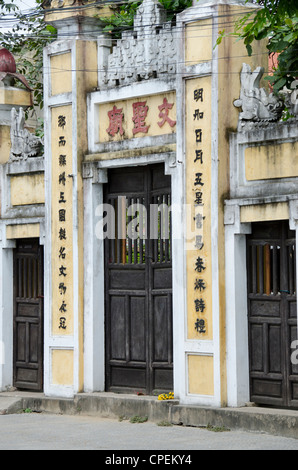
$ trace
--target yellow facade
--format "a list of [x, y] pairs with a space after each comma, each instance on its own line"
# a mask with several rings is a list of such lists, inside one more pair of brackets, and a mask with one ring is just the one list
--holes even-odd
[[258, 205], [260, 204], [243, 206], [240, 209], [240, 219], [241, 223], [259, 222], [264, 221], [285, 220], [289, 220], [289, 207], [287, 202], [282, 202], [278, 203], [273, 203]]
[[15, 239], [30, 238], [39, 238], [40, 236], [40, 224], [38, 223], [34, 223], [30, 224], [21, 224], [7, 225], [6, 228], [6, 238], [11, 240]]
[[[154, 136], [173, 133], [176, 132], [176, 103], [175, 92], [137, 98], [124, 101], [111, 102], [106, 104], [99, 105], [99, 142], [102, 143], [147, 136]], [[135, 132], [136, 127], [133, 120], [134, 116], [134, 104], [142, 102], [147, 108], [147, 114], [144, 123], [145, 132], [139, 133]], [[120, 129], [115, 133], [110, 127], [109, 113], [117, 112], [120, 117]], [[168, 116], [168, 120], [164, 122], [160, 115], [162, 106], [166, 99], [167, 106], [171, 106]]]
[[85, 161], [100, 161], [117, 159], [122, 158], [131, 158], [152, 155], [157, 153], [176, 152], [176, 144], [165, 144], [163, 145], [153, 146], [142, 148], [127, 149], [125, 150], [97, 153], [86, 155]]
[[[68, 18], [81, 17], [86, 17], [101, 16], [105, 17], [111, 14], [109, 7], [99, 5], [93, 6], [94, 0], [84, 1], [85, 5], [89, 8], [83, 8], [81, 2], [76, 0], [52, 0], [52, 4], [50, 9], [46, 10], [45, 19], [47, 22], [51, 22], [63, 20], [67, 20]], [[86, 5], [86, 4], [90, 3], [92, 5]]]
[[[190, 212], [186, 214], [188, 223], [186, 236], [187, 240], [185, 256], [186, 268], [186, 341], [218, 342], [219, 348], [215, 353], [195, 353], [187, 355], [187, 377], [188, 393], [192, 395], [215, 396], [216, 380], [220, 382], [220, 402], [224, 405], [227, 399], [226, 354], [225, 261], [224, 202], [229, 193], [229, 132], [237, 128], [239, 111], [233, 106], [233, 101], [239, 97], [240, 87], [239, 76], [244, 58], [253, 67], [263, 65], [267, 57], [263, 53], [263, 45], [257, 45], [251, 58], [247, 58], [245, 46], [230, 37], [225, 38], [220, 46], [214, 49], [215, 31], [221, 28], [215, 21], [223, 17], [227, 23], [234, 24], [237, 11], [240, 15], [247, 10], [245, 6], [218, 4], [216, 14], [212, 18], [193, 21], [186, 24], [185, 33], [185, 67], [193, 66], [194, 73], [185, 80], [184, 97], [185, 125], [184, 129], [185, 157], [185, 200]], [[86, 91], [94, 90], [97, 85], [97, 47], [95, 41], [76, 41], [75, 51], [66, 51], [52, 55], [50, 61], [51, 95], [56, 97], [62, 94], [76, 92], [76, 106], [66, 105], [53, 107], [51, 111], [52, 183], [52, 247], [52, 335], [74, 335], [74, 301], [75, 293], [78, 304], [77, 330], [79, 339], [79, 383], [83, 388], [83, 321], [84, 275], [83, 227], [84, 211], [83, 186], [81, 167], [83, 161], [100, 161], [146, 156], [160, 152], [172, 152], [176, 150], [176, 144], [125, 149], [105, 152], [89, 155], [87, 142], [88, 130], [87, 116]], [[158, 136], [176, 133], [177, 114], [183, 110], [176, 110], [176, 91], [163, 94], [155, 94], [97, 104], [98, 124], [96, 131], [96, 144], [118, 143], [126, 139]], [[269, 161], [266, 151], [259, 148], [249, 148], [245, 150], [246, 178], [252, 181], [257, 177], [270, 178], [296, 176], [298, 169], [291, 159], [291, 144], [283, 144], [279, 150], [275, 148]], [[288, 206], [280, 205], [264, 209], [256, 206], [241, 207], [241, 223], [253, 220], [272, 220], [288, 217]], [[54, 384], [64, 385], [73, 383], [73, 375], [64, 376], [62, 371], [71, 366], [73, 372], [73, 351], [60, 349], [53, 351], [52, 360]], [[134, 132], [134, 105], [141, 101], [147, 108], [145, 132]], [[159, 108], [165, 100], [171, 106], [169, 116], [172, 123], [162, 121]], [[61, 222], [57, 216], [64, 203], [60, 200], [62, 192], [68, 217]], [[111, 128], [110, 113], [118, 113], [120, 121], [116, 130]], [[68, 16], [67, 11], [47, 13], [51, 18], [62, 20]], [[66, 230], [67, 238], [62, 245], [59, 235], [61, 227]], [[72, 161], [74, 139], [76, 139], [76, 169]], [[58, 160], [61, 155], [66, 155], [67, 162], [62, 169]], [[218, 292], [217, 299], [218, 310], [214, 316], [214, 291]], [[59, 128], [59, 116], [63, 116], [67, 122], [63, 129]], [[74, 229], [73, 222], [74, 218], [78, 221], [77, 238], [73, 237]], [[73, 193], [72, 176], [75, 172], [77, 193]], [[198, 77], [199, 66], [211, 65]], [[66, 179], [63, 188], [59, 179], [64, 170]], [[62, 279], [61, 265], [67, 273], [67, 281]], [[281, 164], [281, 155], [286, 155], [287, 165]], [[59, 144], [61, 137], [67, 142], [62, 148]], [[76, 214], [72, 205], [67, 201], [76, 201]], [[216, 230], [216, 245], [211, 236]], [[71, 133], [76, 122], [76, 136]], [[59, 288], [62, 282], [66, 290]], [[74, 265], [74, 254], [78, 255]], [[216, 265], [216, 278], [213, 270]], [[14, 198], [21, 197], [14, 193]]]
[[188, 355], [188, 369], [189, 373], [188, 386], [188, 391], [190, 394], [201, 395], [214, 396], [214, 368], [213, 357], [210, 355]]
[[2, 104], [6, 104], [14, 106], [20, 106], [27, 107], [32, 105], [32, 97], [31, 93], [27, 90], [23, 89], [0, 87], [0, 103]]
[[10, 134], [10, 127], [8, 126], [0, 126], [0, 164], [6, 164], [9, 159], [11, 147]]
[[63, 53], [52, 56], [50, 61], [51, 71], [51, 95], [57, 95], [63, 93], [71, 92], [72, 88], [72, 76], [71, 53], [69, 52]]
[[[73, 364], [74, 350], [61, 348], [53, 352], [52, 363], [53, 384], [64, 386], [77, 384], [79, 391], [83, 386], [83, 304], [84, 294], [83, 287], [84, 283], [83, 276], [84, 263], [83, 250], [83, 222], [84, 218], [83, 207], [83, 186], [81, 170], [81, 165], [83, 158], [87, 151], [87, 115], [86, 92], [95, 88], [97, 84], [97, 46], [95, 41], [82, 41], [78, 40], [73, 42], [71, 50], [50, 55], [50, 72], [51, 96], [59, 98], [61, 94], [68, 94], [76, 105], [58, 105], [51, 108], [51, 206], [51, 221], [52, 231], [51, 235], [52, 297], [52, 311], [51, 315], [52, 335], [72, 338], [75, 334], [75, 343], [78, 347], [77, 355], [78, 363]], [[78, 375], [73, 375], [75, 366]], [[71, 363], [71, 375], [68, 371]], [[74, 183], [77, 190], [73, 191]], [[73, 128], [77, 129], [74, 135]]]
[[288, 143], [261, 145], [245, 148], [245, 175], [247, 180], [251, 181], [271, 179], [281, 178], [296, 177], [298, 176], [298, 146], [297, 142]]
[[84, 385], [84, 331], [83, 327], [84, 321], [84, 226], [84, 201], [82, 171], [82, 163], [88, 150], [88, 125], [91, 125], [87, 121], [87, 109], [86, 94], [96, 88], [97, 84], [97, 72], [98, 68], [97, 57], [97, 45], [96, 41], [87, 41], [76, 41], [76, 87], [77, 93], [76, 100], [77, 113], [75, 117], [77, 125], [76, 141], [77, 149], [77, 211], [77, 219], [78, 223], [77, 230], [77, 302], [78, 316], [77, 320], [78, 336], [78, 386], [81, 391]]
[[191, 22], [186, 25], [185, 38], [185, 64], [188, 66], [197, 64], [208, 61], [212, 60], [212, 36], [213, 26], [212, 28], [213, 20], [211, 19], [202, 20]]
[[[212, 285], [212, 275], [205, 268], [206, 286], [204, 296], [208, 296], [206, 302], [210, 311], [206, 310], [206, 333], [197, 334], [193, 327], [197, 317], [194, 310], [194, 260], [198, 258], [199, 252], [191, 254], [187, 251], [188, 333], [188, 338], [212, 339], [214, 328], [211, 309], [211, 289], [217, 289], [219, 310], [218, 315], [219, 322], [216, 326], [219, 331], [220, 385], [221, 405], [225, 404], [227, 399], [226, 364], [226, 329], [225, 306], [225, 252], [224, 209], [223, 202], [229, 193], [229, 132], [237, 128], [239, 111], [233, 106], [233, 101], [239, 97], [240, 89], [239, 75], [242, 67], [243, 58], [254, 67], [266, 64], [266, 57], [263, 43], [255, 45], [253, 58], [248, 58], [243, 42], [237, 41], [232, 37], [225, 37], [220, 45], [214, 49], [214, 39], [218, 36], [213, 33], [221, 29], [216, 23], [216, 19], [224, 17], [226, 22], [232, 26], [226, 28], [226, 33], [231, 32], [238, 12], [240, 16], [246, 7], [234, 5], [223, 5], [219, 4], [217, 8], [217, 17], [188, 23], [186, 27], [185, 58], [186, 66], [205, 63], [211, 60], [217, 64], [214, 70], [215, 75], [197, 79], [198, 83], [203, 83], [199, 87], [209, 90], [208, 99], [196, 107], [205, 113], [209, 127], [207, 131], [208, 145], [204, 153], [208, 163], [202, 172], [207, 183], [203, 188], [210, 196], [212, 188], [212, 198], [217, 199], [217, 212], [211, 214], [210, 197], [204, 208], [204, 230], [207, 229], [208, 236], [204, 235], [204, 246], [206, 263], [210, 266], [213, 257], [217, 258], [214, 265], [218, 265], [218, 285]], [[189, 105], [193, 100], [191, 85], [186, 82], [186, 140], [187, 156], [186, 184], [187, 190], [187, 202], [191, 201], [195, 167], [191, 168], [193, 164], [189, 156], [195, 149], [193, 142], [194, 121], [187, 117], [196, 108]], [[203, 361], [212, 361], [212, 356], [201, 356], [208, 359], [199, 359], [199, 355], [193, 360], [189, 362], [189, 383], [193, 384], [197, 377], [203, 374]], [[211, 175], [211, 143], [216, 144], [218, 151], [218, 159], [213, 164], [217, 171]], [[217, 252], [211, 249], [211, 227], [207, 224], [213, 224], [213, 230], [217, 230]], [[210, 129], [217, 121], [217, 131], [213, 138], [210, 134]], [[202, 386], [191, 385], [192, 391], [197, 390], [200, 395]], [[213, 390], [213, 377], [209, 377], [210, 373], [206, 375], [210, 380], [210, 388], [208, 392]], [[211, 94], [211, 81], [216, 85]], [[203, 120], [202, 127], [197, 124], [197, 128], [203, 128]], [[195, 78], [189, 82], [195, 82]]]
[[[52, 383], [55, 385], [60, 385], [62, 384], [68, 386], [73, 386], [74, 376], [73, 372], [74, 368], [74, 364], [73, 351], [65, 349], [53, 349], [52, 352], [51, 362], [52, 364]], [[63, 365], [63, 367], [60, 366]]]
[[35, 173], [37, 174], [24, 175], [11, 177], [11, 202], [12, 206], [25, 205], [40, 204], [44, 204], [45, 200], [44, 175], [43, 173]]

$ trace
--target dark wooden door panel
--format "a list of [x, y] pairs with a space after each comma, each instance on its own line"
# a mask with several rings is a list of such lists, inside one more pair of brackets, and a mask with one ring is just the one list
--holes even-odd
[[283, 222], [261, 223], [253, 224], [253, 231], [247, 242], [248, 292], [249, 351], [250, 355], [250, 384], [251, 400], [257, 403], [286, 407], [298, 407], [297, 396], [298, 368], [291, 363], [291, 342], [297, 338], [296, 282], [295, 243], [295, 233], [288, 229], [288, 221]]
[[[146, 393], [153, 393], [158, 390], [172, 390], [172, 371], [173, 367], [172, 350], [172, 275], [170, 234], [171, 222], [168, 208], [170, 204], [170, 177], [164, 175], [163, 164], [146, 167], [114, 170], [109, 172], [109, 182], [106, 188], [105, 201], [113, 208], [115, 216], [114, 237], [105, 241], [106, 297], [106, 389], [113, 390], [142, 391]], [[156, 204], [156, 211], [152, 210], [151, 204]]]
[[16, 248], [14, 252], [14, 368], [14, 386], [21, 389], [41, 391], [43, 388], [43, 258], [42, 247], [39, 246], [38, 239], [18, 240]]

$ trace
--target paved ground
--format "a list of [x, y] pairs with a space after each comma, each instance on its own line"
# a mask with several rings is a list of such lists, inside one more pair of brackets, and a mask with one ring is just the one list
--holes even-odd
[[[132, 423], [126, 420], [121, 421], [94, 417], [80, 416], [55, 415], [43, 413], [21, 413], [23, 414], [4, 415], [0, 416], [0, 450], [93, 450], [112, 451], [103, 453], [102, 459], [113, 458], [113, 452], [118, 450], [135, 451], [124, 455], [138, 456], [137, 451], [144, 450], [150, 451], [145, 456], [141, 454], [139, 461], [123, 462], [121, 463], [129, 463], [134, 467], [141, 466], [142, 459], [146, 459], [152, 464], [156, 464], [156, 450], [170, 451], [182, 457], [190, 454], [190, 459], [197, 464], [199, 460], [199, 453], [195, 450], [298, 450], [298, 440], [259, 433], [254, 433], [238, 431], [229, 431], [217, 432], [199, 428], [180, 426], [159, 426], [154, 422]], [[182, 452], [187, 449], [188, 453]], [[120, 451], [117, 455], [122, 455]]]

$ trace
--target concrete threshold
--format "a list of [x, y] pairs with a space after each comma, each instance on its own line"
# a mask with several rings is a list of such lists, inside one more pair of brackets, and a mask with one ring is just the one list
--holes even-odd
[[298, 439], [298, 410], [289, 410], [268, 408], [256, 406], [250, 406], [238, 408], [217, 408], [178, 404], [178, 400], [159, 400], [155, 397], [142, 395], [122, 394], [100, 392], [96, 393], [80, 393], [71, 398], [47, 397], [41, 393], [35, 393], [17, 391], [0, 393], [0, 414], [8, 414], [26, 412], [45, 412], [55, 414], [79, 415], [118, 419], [129, 419], [133, 417], [147, 417], [149, 421], [157, 422], [164, 421], [177, 425], [200, 427], [208, 427], [215, 430], [225, 429], [258, 432]]

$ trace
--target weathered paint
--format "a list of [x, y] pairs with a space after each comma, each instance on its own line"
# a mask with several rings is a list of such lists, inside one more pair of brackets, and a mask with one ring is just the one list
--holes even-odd
[[[72, 162], [72, 105], [52, 108], [51, 117], [52, 128], [51, 137], [52, 159], [52, 173], [51, 177], [52, 183], [51, 219], [52, 223], [52, 290], [51, 294], [52, 298], [52, 335], [73, 335], [74, 329], [73, 306], [73, 206], [72, 202], [73, 198], [72, 177], [71, 177], [73, 169]], [[63, 129], [59, 127], [58, 122], [59, 116], [65, 116], [65, 125]], [[62, 281], [68, 290], [62, 296], [59, 286]], [[66, 318], [65, 325], [65, 329], [61, 326], [60, 317]], [[59, 159], [60, 154], [65, 156], [65, 163], [60, 164]], [[58, 145], [62, 136], [66, 143], [63, 147]], [[61, 220], [60, 213], [61, 210], [65, 211], [65, 220]], [[65, 239], [60, 236], [60, 229], [65, 230]], [[65, 312], [61, 311], [62, 302], [66, 303]], [[60, 252], [61, 246], [64, 250], [62, 255]], [[67, 202], [59, 202], [62, 199]], [[63, 361], [60, 367], [64, 367]], [[63, 266], [63, 272], [60, 271]]]
[[[158, 95], [148, 96], [143, 97], [141, 96], [136, 99], [129, 99], [125, 101], [119, 101], [103, 104], [99, 106], [99, 142], [117, 141], [136, 137], [153, 136], [167, 134], [176, 132], [176, 125], [171, 126], [168, 121], [163, 122], [163, 118], [158, 115], [164, 111], [157, 108], [163, 105], [163, 101], [165, 98], [172, 108], [168, 110], [168, 117], [172, 122], [176, 122], [176, 105], [175, 92]], [[144, 120], [145, 127], [148, 128], [147, 132], [140, 132], [136, 134], [133, 133], [134, 126], [133, 117], [133, 103], [142, 102], [147, 109], [146, 116]], [[117, 110], [121, 110], [121, 115], [123, 115], [123, 120], [121, 121], [123, 133], [122, 136], [119, 131], [113, 136], [109, 134], [108, 130], [110, 123], [108, 114], [114, 107], [115, 106]], [[164, 123], [159, 127], [158, 123]]]
[[298, 175], [298, 142], [288, 142], [286, 143], [278, 143], [246, 147], [245, 152], [245, 175], [247, 180], [251, 181], [271, 179], [297, 177]]
[[78, 364], [78, 389], [83, 391], [84, 383], [84, 201], [82, 171], [82, 162], [88, 150], [88, 126], [91, 124], [87, 122], [87, 107], [86, 94], [97, 87], [97, 71], [98, 67], [97, 58], [97, 45], [96, 41], [85, 41], [76, 41], [76, 138], [76, 165], [77, 185], [76, 189], [77, 193], [76, 219], [77, 230], [75, 240], [77, 245], [76, 252], [77, 259], [76, 296], [74, 300], [77, 304]]
[[11, 177], [10, 183], [11, 187], [11, 206], [40, 204], [44, 204], [45, 200], [44, 177], [44, 173], [36, 173], [27, 175], [15, 176]]
[[[86, 93], [97, 86], [97, 41], [74, 39], [59, 41], [49, 46], [45, 53], [46, 68], [49, 72], [45, 77], [46, 150], [48, 158], [46, 169], [46, 201], [52, 207], [49, 216], [45, 256], [49, 267], [50, 278], [46, 283], [46, 289], [49, 293], [50, 301], [45, 307], [45, 392], [51, 394], [56, 393], [68, 396], [83, 389], [84, 360], [83, 341], [83, 303], [84, 299], [83, 282], [84, 257], [83, 246], [83, 188], [81, 170], [82, 160], [87, 151], [87, 114]], [[71, 351], [73, 356], [72, 381], [63, 381], [63, 370], [67, 370], [67, 355], [61, 354], [61, 362], [56, 365], [56, 373], [61, 381], [51, 382], [53, 362], [51, 353], [53, 344], [62, 351]], [[59, 209], [66, 209], [66, 221], [59, 220]], [[66, 230], [66, 239], [59, 238], [61, 228]], [[59, 126], [59, 116], [65, 117], [65, 126]], [[65, 163], [61, 164], [60, 155], [65, 155]], [[66, 202], [61, 202], [61, 191]], [[67, 276], [62, 276], [61, 266]], [[65, 184], [61, 184], [62, 174]], [[64, 281], [63, 290], [59, 289]], [[61, 256], [61, 248], [65, 257]]]
[[281, 202], [277, 203], [272, 203], [241, 206], [240, 211], [240, 219], [241, 223], [246, 223], [266, 221], [283, 220], [289, 220], [289, 206], [287, 202]]
[[[73, 375], [74, 367], [74, 363], [73, 350], [61, 349], [53, 349], [51, 357], [52, 365], [52, 383], [55, 385], [65, 385], [69, 386], [73, 385], [74, 376]], [[63, 365], [63, 367], [60, 366]]]
[[76, 17], [80, 18], [85, 17], [101, 16], [105, 17], [112, 14], [110, 8], [105, 6], [106, 5], [100, 6], [92, 6], [92, 0], [84, 3], [91, 3], [85, 10], [80, 2], [76, 4], [76, 1], [72, 0], [63, 0], [61, 5], [61, 0], [52, 0], [51, 5], [45, 12], [45, 21], [50, 23], [58, 21], [65, 21], [72, 19]]
[[9, 159], [11, 146], [10, 135], [10, 126], [8, 126], [0, 125], [0, 164], [2, 164], [6, 163]]
[[213, 19], [209, 17], [209, 19], [197, 21], [190, 22], [186, 25], [185, 32], [185, 65], [188, 66], [212, 60], [212, 41]]
[[63, 93], [71, 92], [72, 88], [72, 73], [71, 52], [54, 55], [50, 58], [50, 65], [51, 87], [51, 95], [57, 95]]
[[30, 91], [24, 89], [20, 89], [11, 87], [0, 87], [0, 103], [3, 104], [8, 104], [10, 105], [19, 107], [20, 106], [24, 107], [28, 107], [32, 105], [32, 96]]
[[188, 367], [189, 371], [188, 378], [188, 393], [192, 395], [214, 396], [214, 370], [213, 355], [188, 355]]
[[26, 224], [21, 224], [7, 225], [6, 228], [6, 238], [7, 240], [11, 240], [25, 238], [39, 238], [40, 236], [40, 224], [38, 223], [31, 223]]
[[[211, 340], [213, 336], [212, 311], [212, 258], [211, 235], [211, 123], [211, 76], [187, 80], [185, 100], [186, 108], [185, 116], [186, 122], [185, 126], [186, 132], [186, 203], [190, 210], [190, 215], [186, 229], [187, 243], [186, 249], [187, 289], [187, 337], [190, 339]], [[197, 318], [205, 320], [205, 332], [201, 333], [195, 329]], [[203, 90], [203, 96], [202, 100], [195, 101], [194, 95], [197, 90]], [[202, 279], [205, 287], [195, 290], [195, 282]], [[202, 302], [204, 309], [197, 311], [195, 303], [196, 299]], [[200, 257], [203, 265], [201, 270], [196, 269], [196, 263]], [[204, 114], [202, 118], [194, 119], [194, 115], [196, 110]], [[202, 201], [196, 206], [196, 196], [199, 192]], [[197, 159], [195, 153], [201, 149], [203, 155]], [[196, 247], [196, 243], [204, 245], [200, 249]], [[195, 134], [199, 129], [199, 136]]]

